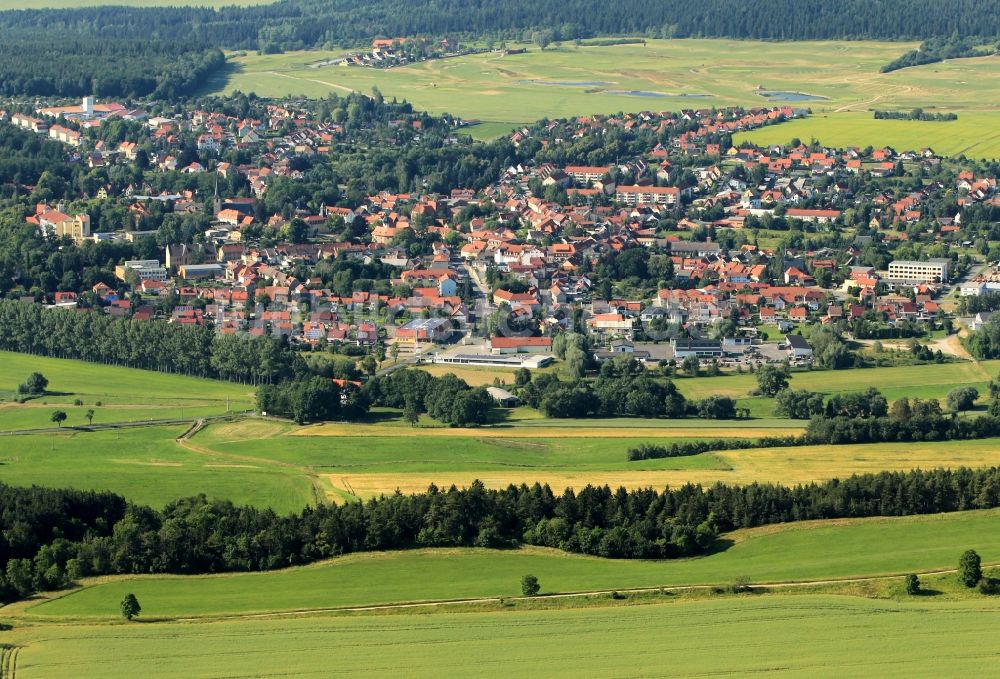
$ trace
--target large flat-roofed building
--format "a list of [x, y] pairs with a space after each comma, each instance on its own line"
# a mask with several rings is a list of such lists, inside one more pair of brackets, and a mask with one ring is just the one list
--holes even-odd
[[675, 359], [681, 359], [691, 356], [695, 356], [699, 358], [721, 358], [724, 354], [720, 340], [672, 339], [671, 344]]
[[129, 270], [134, 270], [139, 280], [146, 280], [163, 281], [167, 280], [167, 272], [165, 268], [161, 267], [159, 260], [130, 260], [121, 265], [117, 266], [115, 272], [116, 277], [124, 281]]
[[902, 260], [894, 260], [889, 263], [888, 272], [888, 278], [893, 281], [922, 282], [933, 282], [948, 283], [948, 268], [950, 260], [941, 258], [924, 261]]
[[615, 193], [616, 201], [629, 205], [646, 204], [674, 205], [678, 202], [680, 195], [680, 189], [676, 187], [634, 186], [618, 186]]

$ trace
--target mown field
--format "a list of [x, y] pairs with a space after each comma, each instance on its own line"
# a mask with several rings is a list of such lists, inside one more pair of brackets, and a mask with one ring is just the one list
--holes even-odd
[[126, 591], [135, 593], [150, 618], [179, 618], [307, 610], [404, 602], [520, 595], [520, 576], [530, 572], [538, 577], [544, 593], [708, 584], [728, 584], [743, 576], [755, 583], [840, 579], [954, 568], [962, 551], [974, 547], [986, 563], [1000, 562], [1000, 509], [914, 517], [804, 522], [751, 529], [722, 536], [733, 545], [703, 558], [661, 561], [609, 560], [538, 548], [512, 550], [442, 549], [348, 555], [322, 564], [267, 573], [200, 576], [146, 576], [106, 579], [37, 605], [18, 605], [18, 610], [32, 620], [114, 619], [119, 615], [118, 604]]
[[[17, 657], [17, 679], [68, 676], [83, 679], [138, 675], [152, 679], [235, 676], [498, 677], [662, 676], [743, 676], [765, 672], [779, 676], [822, 677], [847, 676], [911, 677], [988, 676], [993, 673], [1000, 643], [993, 629], [1000, 620], [1000, 607], [992, 600], [937, 603], [930, 599], [898, 602], [827, 596], [768, 595], [704, 601], [682, 601], [649, 605], [543, 611], [511, 611], [378, 616], [314, 617], [220, 622], [86, 626], [56, 626], [15, 631], [13, 641], [24, 640]], [[30, 634], [42, 634], [44, 639], [33, 644]]]
[[[253, 407], [253, 388], [232, 383], [72, 360], [49, 358], [10, 352], [0, 352], [0, 431], [52, 427], [51, 415], [54, 410], [64, 410], [68, 416], [64, 426], [87, 425], [85, 414], [90, 408], [95, 411], [94, 424], [143, 421], [153, 419], [182, 419], [224, 414], [228, 411], [243, 411]], [[13, 402], [17, 387], [33, 372], [40, 372], [49, 380], [48, 393], [21, 404]], [[83, 405], [73, 405], [79, 399]]]
[[229, 456], [185, 448], [174, 440], [187, 429], [187, 425], [130, 429], [0, 437], [0, 482], [25, 486], [35, 484], [51, 487], [68, 487], [116, 492], [135, 502], [161, 507], [172, 500], [202, 493], [213, 499], [229, 499], [236, 503], [270, 507], [281, 512], [299, 511], [314, 500], [312, 479], [300, 470], [272, 464], [267, 461], [246, 461]]
[[[336, 66], [308, 67], [341, 54], [337, 52], [292, 52], [281, 55], [248, 55], [234, 58], [228, 70], [209, 87], [214, 91], [252, 91], [264, 96], [304, 95], [316, 97], [353, 90], [369, 93], [373, 87], [434, 113], [446, 112], [483, 121], [487, 125], [472, 134], [483, 139], [501, 135], [516, 125], [547, 117], [715, 106], [764, 106], [770, 101], [787, 103], [827, 115], [787, 133], [784, 126], [763, 131], [760, 141], [785, 143], [793, 136], [839, 145], [893, 144], [901, 148], [933, 147], [940, 153], [987, 157], [1000, 157], [1000, 140], [996, 132], [1000, 118], [1000, 71], [997, 57], [957, 60], [881, 74], [878, 68], [916, 45], [909, 43], [819, 41], [773, 43], [748, 40], [650, 40], [644, 45], [579, 47], [569, 44], [541, 51], [531, 45], [526, 54], [505, 57], [493, 53], [426, 62], [387, 70]], [[907, 123], [888, 125], [872, 119], [869, 108], [908, 110], [915, 107], [959, 112], [960, 120], [952, 123]], [[809, 95], [804, 99], [767, 99], [758, 93], [762, 91]]]

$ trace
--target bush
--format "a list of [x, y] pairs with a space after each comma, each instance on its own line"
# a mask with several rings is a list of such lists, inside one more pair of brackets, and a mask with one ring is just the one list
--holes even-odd
[[915, 574], [910, 574], [905, 577], [905, 589], [907, 594], [912, 596], [920, 593], [920, 584], [918, 576]]
[[980, 593], [986, 595], [995, 595], [1000, 594], [1000, 579], [989, 577], [988, 578], [984, 578], [979, 582], [978, 587]]
[[540, 585], [537, 577], [529, 574], [522, 577], [521, 584], [521, 590], [523, 595], [529, 597], [536, 596], [540, 590]]

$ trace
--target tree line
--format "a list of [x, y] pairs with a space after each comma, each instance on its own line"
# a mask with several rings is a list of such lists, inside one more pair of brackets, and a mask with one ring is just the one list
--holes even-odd
[[[960, 37], [956, 32], [947, 37], [933, 37], [923, 42], [918, 49], [910, 51], [906, 53], [882, 67], [881, 72], [885, 73], [909, 67], [941, 62], [946, 59], [986, 56], [996, 53], [998, 49], [997, 45], [984, 44], [984, 37], [990, 33], [974, 33], [965, 35], [978, 37]], [[876, 118], [880, 117], [876, 111]]]
[[463, 426], [489, 423], [496, 418], [495, 402], [484, 387], [472, 388], [463, 380], [450, 373], [437, 378], [422, 370], [400, 370], [385, 376], [374, 377], [364, 384], [363, 397], [374, 405], [399, 409], [403, 411], [404, 419], [415, 425], [420, 415], [425, 413], [438, 421], [453, 426]]
[[167, 323], [114, 318], [100, 313], [77, 313], [60, 309], [47, 309], [40, 305], [0, 299], [0, 349], [60, 358], [67, 358], [202, 377], [210, 377], [251, 384], [268, 384], [309, 372], [304, 363], [283, 341], [269, 337], [251, 337], [244, 335], [218, 335], [211, 327], [178, 325]]
[[896, 400], [888, 409], [884, 398], [874, 387], [860, 394], [835, 395], [825, 405], [822, 394], [788, 390], [778, 393], [777, 415], [800, 418], [811, 417], [805, 431], [800, 436], [764, 437], [756, 440], [734, 439], [720, 439], [713, 441], [682, 442], [665, 445], [644, 444], [629, 449], [626, 454], [628, 461], [695, 455], [714, 450], [823, 445], [858, 444], [909, 441], [971, 440], [1000, 436], [1000, 385], [990, 385], [994, 394], [986, 414], [973, 418], [958, 418], [957, 411], [971, 409], [979, 391], [970, 387], [956, 388], [949, 393], [948, 402], [955, 412], [944, 413], [937, 399], [920, 400], [904, 397]]
[[367, 501], [307, 508], [298, 514], [279, 516], [270, 510], [193, 497], [170, 502], [163, 510], [131, 504], [113, 493], [0, 486], [0, 600], [10, 601], [38, 590], [59, 588], [80, 577], [105, 574], [173, 573], [188, 574], [272, 570], [353, 552], [431, 547], [508, 547], [526, 543], [609, 558], [673, 558], [701, 554], [712, 548], [720, 532], [762, 525], [805, 520], [938, 513], [1000, 506], [1000, 468], [877, 473], [792, 487], [773, 484], [686, 486], [660, 491], [588, 486], [556, 495], [548, 485], [512, 486], [492, 491], [476, 480], [466, 489], [431, 487], [421, 494], [381, 496]]

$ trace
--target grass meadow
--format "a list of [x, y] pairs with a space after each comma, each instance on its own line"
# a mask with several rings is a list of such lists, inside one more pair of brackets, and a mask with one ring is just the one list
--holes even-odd
[[[84, 415], [89, 408], [95, 411], [94, 424], [140, 421], [154, 419], [180, 419], [225, 414], [227, 410], [242, 411], [253, 407], [253, 388], [232, 383], [80, 361], [42, 357], [11, 352], [0, 352], [0, 431], [52, 427], [51, 415], [54, 410], [64, 410], [68, 416], [64, 426], [87, 425]], [[13, 402], [17, 387], [33, 372], [41, 372], [49, 381], [47, 394], [20, 404]], [[83, 401], [81, 406], [74, 406], [76, 400]]]
[[0, 482], [23, 486], [33, 485], [114, 491], [135, 502], [160, 507], [175, 499], [201, 493], [215, 499], [229, 499], [236, 503], [270, 507], [280, 512], [299, 511], [314, 500], [312, 479], [302, 471], [260, 461], [251, 463], [224, 455], [186, 449], [174, 440], [187, 429], [185, 425], [130, 429], [0, 437]]
[[202, 576], [144, 576], [107, 579], [23, 610], [28, 617], [47, 620], [114, 619], [119, 615], [118, 604], [125, 592], [134, 592], [142, 604], [144, 614], [154, 618], [178, 618], [290, 611], [403, 602], [520, 595], [520, 577], [527, 572], [538, 576], [543, 593], [730, 583], [742, 576], [754, 583], [840, 579], [954, 568], [962, 551], [974, 547], [986, 563], [1000, 562], [1000, 510], [989, 510], [913, 517], [804, 522], [737, 531], [722, 538], [732, 545], [707, 557], [661, 561], [610, 560], [538, 548], [510, 550], [442, 549], [349, 555], [320, 564], [268, 573]]
[[[766, 672], [775, 676], [818, 677], [855, 676], [905, 677], [990, 676], [1000, 645], [994, 630], [1000, 619], [1000, 607], [992, 600], [939, 603], [927, 598], [905, 601], [877, 601], [837, 596], [775, 594], [701, 601], [683, 600], [658, 604], [544, 611], [506, 611], [242, 620], [192, 624], [182, 623], [47, 627], [16, 632], [13, 640], [25, 639], [17, 657], [17, 679], [63, 676], [87, 679], [140, 674], [150, 679], [255, 676], [333, 677], [338, 676], [407, 677], [475, 676], [480, 677], [681, 676], [743, 676]], [[33, 644], [31, 633], [44, 637]]]
[[[811, 100], [785, 103], [813, 109], [815, 119], [751, 133], [757, 143], [785, 143], [794, 136], [839, 146], [892, 145], [901, 149], [931, 146], [942, 154], [982, 157], [1000, 157], [1000, 138], [996, 133], [1000, 112], [1000, 57], [955, 60], [882, 74], [878, 68], [914, 47], [915, 43], [818, 41], [781, 43], [719, 39], [687, 39], [683, 40], [649, 40], [646, 44], [582, 47], [567, 44], [542, 51], [532, 46], [522, 55], [481, 54], [386, 69], [333, 66], [312, 68], [308, 65], [339, 56], [339, 52], [291, 52], [281, 55], [247, 55], [234, 58], [228, 69], [209, 86], [212, 91], [252, 91], [263, 96], [304, 95], [314, 97], [353, 90], [370, 92], [373, 87], [434, 113], [446, 112], [483, 121], [480, 129], [468, 128], [476, 138], [488, 138], [508, 133], [512, 127], [546, 117], [714, 106], [763, 106], [770, 102], [759, 90], [809, 94]], [[958, 122], [930, 123], [873, 120], [870, 109], [908, 110], [915, 107], [959, 112]]]

